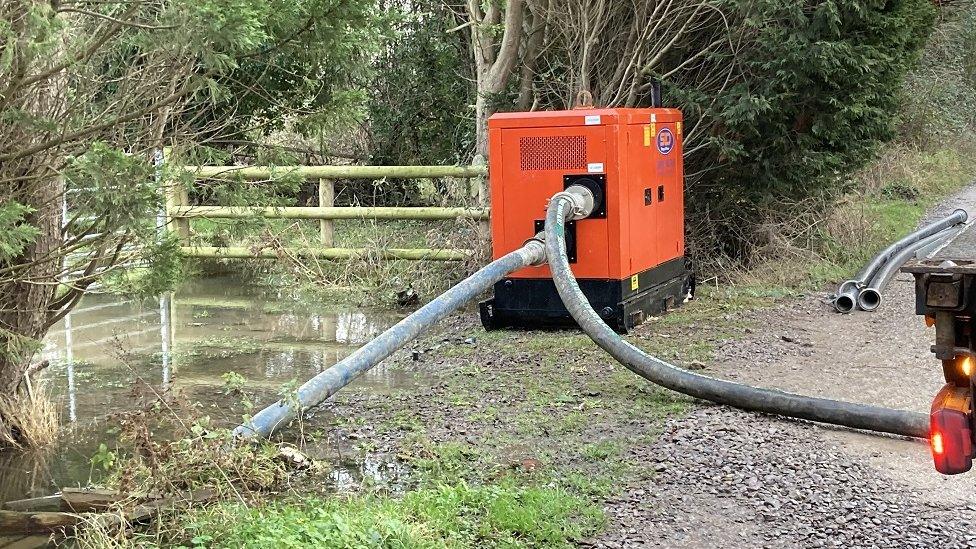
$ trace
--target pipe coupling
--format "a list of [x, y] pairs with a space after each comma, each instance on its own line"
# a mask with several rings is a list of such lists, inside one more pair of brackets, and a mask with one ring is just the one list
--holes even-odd
[[592, 213], [596, 206], [596, 200], [591, 190], [581, 185], [571, 185], [569, 188], [551, 197], [547, 209], [552, 202], [560, 199], [564, 199], [568, 201], [570, 205], [564, 214], [564, 220], [569, 221], [583, 219], [587, 217]]
[[529, 266], [540, 266], [546, 264], [547, 260], [544, 241], [545, 237], [544, 232], [539, 232], [534, 237], [525, 241], [522, 247], [519, 251], [526, 257]]

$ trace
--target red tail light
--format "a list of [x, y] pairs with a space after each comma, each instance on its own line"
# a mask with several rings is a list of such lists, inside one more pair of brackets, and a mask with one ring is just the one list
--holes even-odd
[[973, 457], [973, 439], [971, 419], [972, 411], [971, 391], [967, 388], [961, 388], [948, 383], [937, 395], [932, 405], [930, 417], [930, 444], [936, 468], [939, 472], [946, 475], [963, 473], [971, 470]]

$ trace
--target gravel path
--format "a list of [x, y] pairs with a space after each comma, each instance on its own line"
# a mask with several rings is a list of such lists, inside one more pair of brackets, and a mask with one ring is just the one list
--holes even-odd
[[[877, 436], [745, 413], [708, 405], [669, 422], [660, 440], [634, 453], [658, 473], [606, 505], [613, 522], [607, 533], [586, 543], [596, 547], [952, 547], [976, 547], [976, 473], [945, 478], [934, 471], [924, 442]], [[940, 367], [927, 350], [935, 335], [914, 312], [914, 294], [910, 275], [900, 275], [890, 285], [881, 308], [874, 313], [837, 314], [826, 304], [827, 294], [815, 295], [769, 310], [748, 315], [750, 321], [769, 328], [723, 345], [707, 370], [713, 375], [814, 395], [924, 411], [943, 382]], [[960, 206], [976, 212], [976, 185], [949, 199], [931, 214], [940, 215]]]

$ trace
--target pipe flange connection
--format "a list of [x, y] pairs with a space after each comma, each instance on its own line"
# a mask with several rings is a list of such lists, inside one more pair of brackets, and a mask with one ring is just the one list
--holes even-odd
[[528, 256], [529, 266], [540, 266], [546, 264], [545, 242], [545, 232], [539, 232], [532, 238], [526, 240], [523, 244], [521, 252]]
[[580, 185], [571, 185], [567, 189], [552, 196], [547, 204], [547, 210], [552, 202], [563, 199], [568, 200], [570, 207], [565, 210], [565, 220], [569, 221], [583, 219], [591, 215], [596, 206], [596, 200], [592, 191], [587, 187]]

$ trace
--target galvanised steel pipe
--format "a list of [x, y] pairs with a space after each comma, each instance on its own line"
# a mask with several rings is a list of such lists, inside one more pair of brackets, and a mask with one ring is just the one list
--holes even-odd
[[312, 378], [299, 388], [294, 398], [286, 398], [260, 411], [248, 421], [237, 427], [233, 432], [235, 436], [246, 439], [269, 436], [297, 415], [322, 402], [331, 396], [449, 314], [487, 290], [510, 273], [527, 266], [543, 264], [546, 258], [543, 244], [538, 239], [531, 239], [521, 248], [490, 263], [396, 324], [333, 366]]
[[865, 311], [874, 311], [879, 307], [882, 301], [882, 291], [888, 284], [902, 266], [920, 251], [930, 246], [938, 244], [952, 238], [959, 233], [961, 227], [952, 227], [943, 231], [927, 237], [905, 248], [885, 263], [883, 267], [877, 271], [868, 284], [858, 295], [857, 300], [858, 307]]
[[952, 214], [923, 227], [896, 241], [880, 252], [857, 273], [854, 279], [846, 281], [839, 286], [834, 303], [834, 307], [838, 312], [847, 313], [851, 312], [857, 304], [858, 295], [868, 284], [878, 270], [893, 257], [906, 247], [911, 245], [927, 237], [940, 232], [968, 220], [968, 213], [962, 209], [956, 209]]
[[666, 388], [697, 398], [752, 411], [768, 413], [855, 428], [927, 439], [929, 430], [929, 417], [925, 414], [820, 398], [809, 397], [771, 389], [759, 388], [689, 372], [645, 353], [620, 337], [592, 308], [579, 287], [569, 265], [564, 239], [566, 218], [572, 201], [558, 195], [552, 199], [547, 211], [544, 240], [548, 262], [558, 292], [566, 308], [582, 329], [592, 340], [627, 368], [651, 382]]

